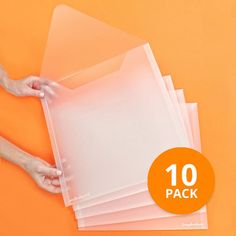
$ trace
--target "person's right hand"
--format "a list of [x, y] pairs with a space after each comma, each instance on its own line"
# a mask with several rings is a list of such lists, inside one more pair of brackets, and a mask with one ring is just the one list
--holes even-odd
[[45, 97], [44, 96], [44, 91], [52, 95], [54, 95], [53, 87], [55, 86], [55, 83], [54, 83], [49, 80], [44, 79], [36, 76], [30, 76], [20, 80], [15, 80], [9, 79], [5, 81], [5, 85], [4, 86], [7, 91], [16, 96], [35, 96], [41, 98]]
[[47, 191], [53, 193], [60, 193], [61, 191], [59, 180], [59, 176], [63, 173], [61, 171], [55, 168], [45, 161], [35, 157], [30, 157], [24, 165], [24, 167], [23, 167], [30, 176], [31, 176], [38, 186]]

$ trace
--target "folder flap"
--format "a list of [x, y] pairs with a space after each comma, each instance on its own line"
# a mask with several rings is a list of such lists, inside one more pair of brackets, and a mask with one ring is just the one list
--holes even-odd
[[[117, 60], [110, 62], [108, 61], [113, 59], [112, 58], [124, 53], [130, 49], [136, 47], [145, 43], [145, 41], [113, 27], [65, 5], [59, 5], [54, 10], [43, 61], [41, 76], [59, 82], [68, 87], [72, 88], [82, 84], [70, 81], [74, 74], [82, 75], [83, 84], [87, 81], [85, 77], [91, 74], [89, 68], [92, 67], [99, 71], [102, 76], [119, 68], [120, 64]], [[98, 78], [93, 74], [92, 78]], [[82, 71], [86, 69], [86, 73]], [[87, 78], [89, 82], [91, 79]]]

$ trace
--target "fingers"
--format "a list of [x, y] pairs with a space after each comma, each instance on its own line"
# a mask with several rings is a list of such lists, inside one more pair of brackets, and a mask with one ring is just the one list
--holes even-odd
[[45, 161], [40, 159], [36, 157], [31, 159], [31, 163], [29, 169], [29, 173], [37, 184], [43, 189], [49, 192], [54, 193], [60, 193], [61, 191], [59, 179], [59, 177], [62, 173], [61, 171], [56, 168], [55, 168]]
[[48, 192], [55, 193], [53, 194], [61, 193], [61, 188], [57, 186], [51, 185], [47, 186], [45, 188]]
[[37, 183], [39, 186], [40, 187], [45, 190], [51, 193], [58, 194], [56, 193], [61, 193], [61, 188], [58, 186], [53, 185], [49, 184], [45, 184], [45, 183], [41, 181], [37, 181]]
[[26, 89], [26, 90], [24, 94], [26, 96], [33, 96], [41, 98], [43, 98], [45, 94], [44, 93], [43, 91], [30, 88]]
[[61, 188], [59, 182], [59, 180], [57, 179], [51, 179], [47, 177], [43, 176], [40, 176], [38, 175], [34, 177], [35, 180], [38, 185], [38, 186], [47, 191], [51, 193], [58, 194], [56, 193], [61, 193]]
[[56, 96], [56, 95], [55, 91], [58, 86], [54, 81], [52, 81], [42, 78], [34, 76], [30, 76], [25, 79], [25, 83], [26, 83], [28, 87], [26, 92], [25, 90], [25, 95], [31, 96], [35, 96], [41, 98], [42, 98], [46, 95], [44, 94], [48, 95], [51, 98]]
[[60, 184], [59, 179], [52, 179], [51, 183], [56, 186], [59, 186]]
[[35, 76], [30, 76], [26, 78], [26, 81], [29, 83], [35, 83], [40, 85], [40, 86], [44, 85], [49, 86], [53, 88], [54, 88], [58, 87], [57, 83], [54, 81], [49, 80], [41, 77]]
[[42, 174], [49, 177], [57, 177], [61, 175], [62, 173], [61, 171], [55, 168], [48, 166], [41, 165], [43, 166], [39, 166], [38, 169], [38, 173]]
[[26, 80], [29, 84], [31, 82], [32, 83], [36, 82], [40, 84], [49, 84], [50, 82], [51, 81], [37, 76], [28, 76], [26, 79]]
[[49, 99], [52, 99], [57, 96], [55, 90], [52, 86], [46, 85], [42, 85], [42, 89], [45, 93]]
[[59, 179], [57, 178], [50, 178], [46, 177], [43, 181], [44, 183], [48, 185], [52, 185], [59, 186], [60, 184]]

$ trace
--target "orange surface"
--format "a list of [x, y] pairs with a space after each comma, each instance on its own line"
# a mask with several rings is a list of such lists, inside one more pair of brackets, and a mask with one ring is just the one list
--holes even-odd
[[[66, 0], [62, 2], [70, 5], [86, 13], [149, 41], [157, 59], [163, 74], [172, 74], [176, 86], [185, 88], [187, 100], [199, 102], [203, 153], [211, 162], [215, 171], [216, 179], [215, 191], [208, 205], [209, 231], [160, 231], [138, 232], [78, 232], [72, 210], [64, 207], [61, 195], [54, 196], [39, 189], [29, 177], [20, 169], [4, 161], [0, 165], [0, 235], [6, 236], [21, 235], [28, 236], [55, 235], [59, 236], [90, 235], [129, 235], [142, 236], [146, 235], [203, 236], [235, 235], [236, 204], [233, 200], [235, 192], [236, 155], [234, 145], [236, 139], [235, 130], [236, 113], [234, 109], [236, 102], [235, 94], [236, 83], [235, 79], [236, 75], [236, 2], [232, 0], [221, 1], [217, 0], [194, 0], [190, 1], [182, 0], [119, 0], [94, 0], [78, 1]], [[36, 1], [25, 0], [19, 1], [8, 1], [0, 0], [0, 63], [5, 67], [12, 78], [19, 78], [31, 74], [39, 74], [45, 44], [51, 16], [54, 6], [63, 1], [50, 0]], [[7, 138], [28, 151], [48, 161], [53, 162], [53, 157], [43, 114], [39, 101], [33, 98], [15, 98], [0, 89], [0, 134]]]

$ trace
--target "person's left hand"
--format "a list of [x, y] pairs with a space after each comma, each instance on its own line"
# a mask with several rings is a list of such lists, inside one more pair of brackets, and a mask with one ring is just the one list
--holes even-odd
[[22, 167], [22, 168], [26, 170], [27, 173], [31, 176], [38, 186], [47, 191], [53, 193], [60, 193], [61, 189], [59, 181], [59, 177], [61, 176], [62, 172], [42, 159], [35, 157], [29, 157], [29, 159], [27, 155], [27, 163], [26, 161]]
[[34, 96], [42, 98], [44, 97], [44, 91], [52, 95], [54, 94], [52, 87], [54, 83], [48, 80], [35, 76], [31, 76], [27, 77], [25, 79], [17, 80], [8, 79], [6, 84], [5, 85], [5, 89], [12, 94], [16, 96]]

